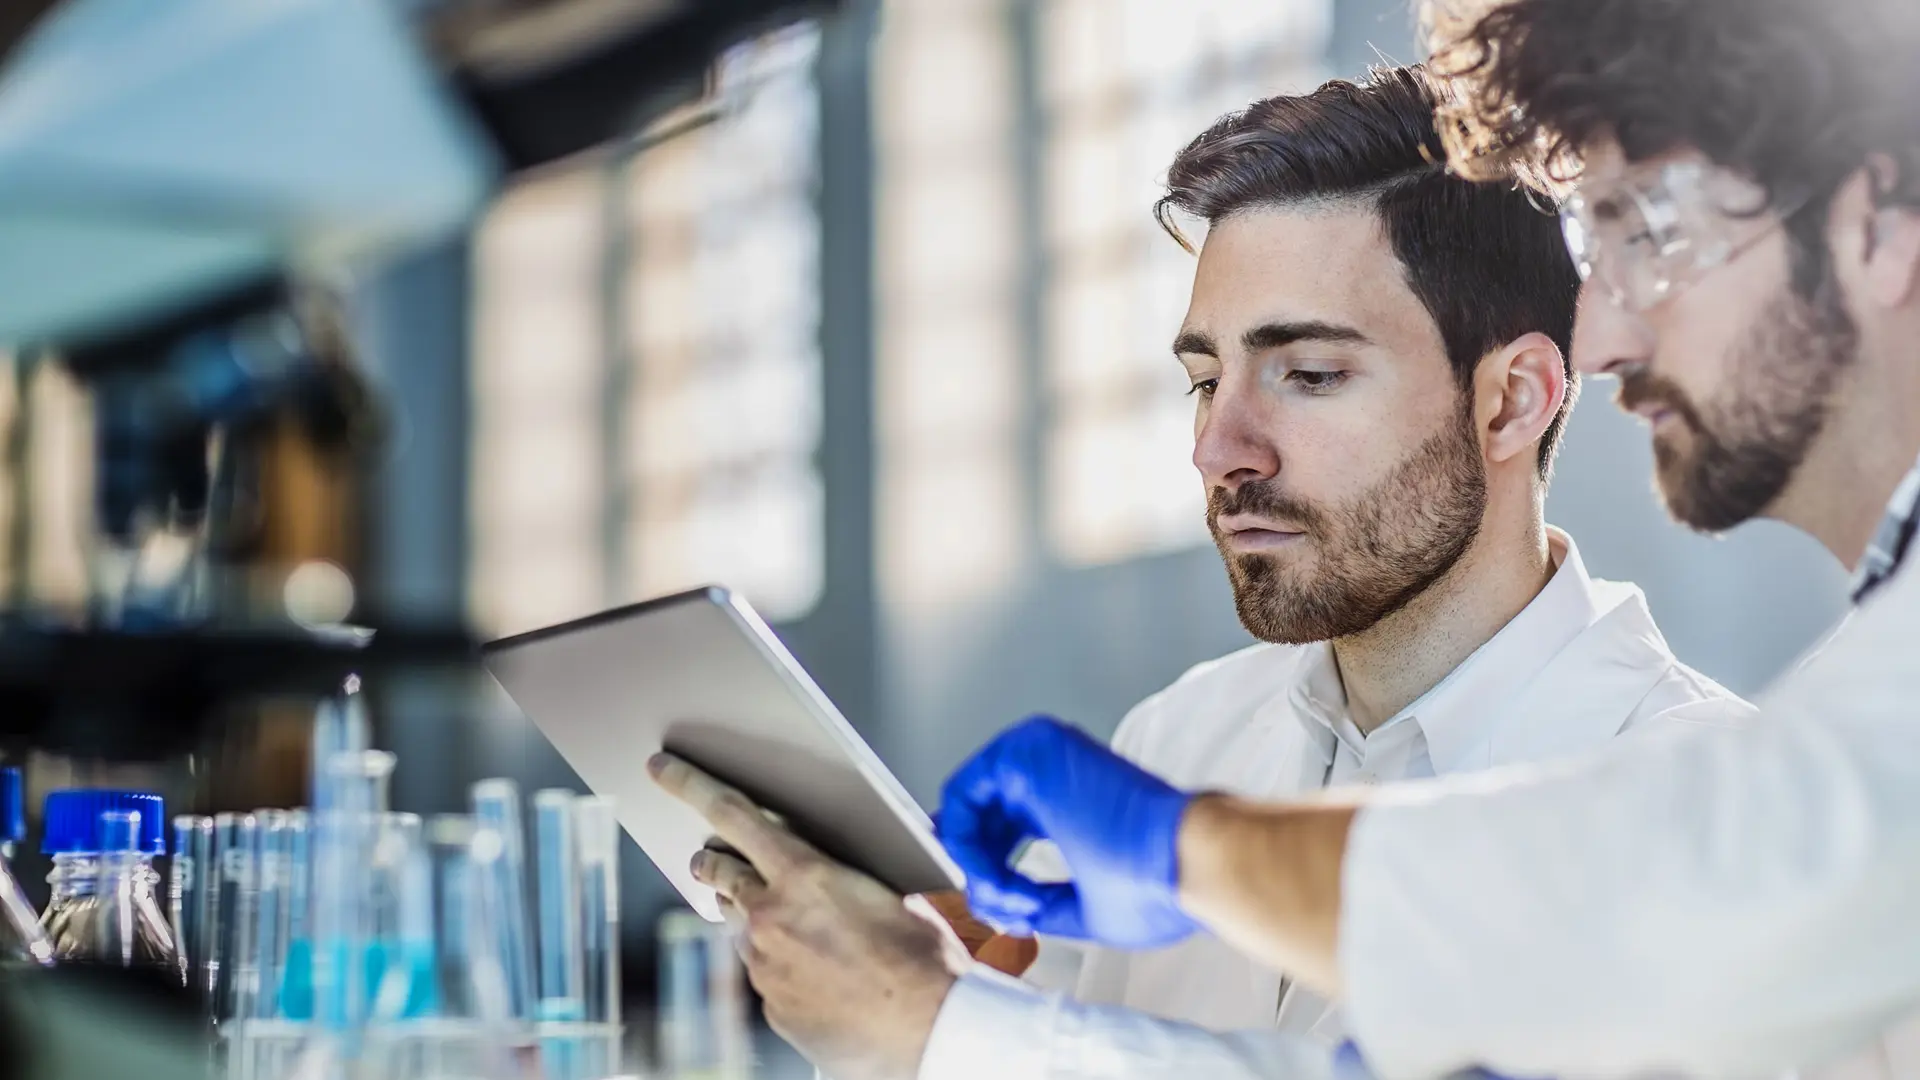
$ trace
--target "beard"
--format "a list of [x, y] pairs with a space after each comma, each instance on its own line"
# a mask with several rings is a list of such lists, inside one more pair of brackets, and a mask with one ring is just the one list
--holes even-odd
[[[1326, 508], [1281, 493], [1271, 480], [1249, 482], [1230, 493], [1218, 487], [1208, 491], [1208, 525], [1225, 563], [1241, 623], [1255, 637], [1268, 642], [1298, 644], [1335, 639], [1364, 631], [1398, 610], [1443, 578], [1463, 556], [1478, 534], [1487, 504], [1487, 474], [1471, 426], [1471, 412], [1465, 412], [1454, 425], [1427, 440], [1380, 482], [1350, 502]], [[1288, 524], [1302, 532], [1314, 558], [1235, 552], [1218, 526], [1221, 515], [1248, 514]]]
[[1702, 407], [1671, 381], [1640, 368], [1622, 377], [1617, 400], [1627, 410], [1650, 402], [1665, 406], [1686, 430], [1684, 436], [1654, 437], [1656, 486], [1674, 519], [1696, 530], [1711, 533], [1724, 531], [1762, 514], [1778, 500], [1826, 424], [1835, 388], [1857, 353], [1859, 332], [1832, 288], [1819, 288], [1810, 298], [1788, 286], [1737, 346], [1734, 376], [1723, 393]]

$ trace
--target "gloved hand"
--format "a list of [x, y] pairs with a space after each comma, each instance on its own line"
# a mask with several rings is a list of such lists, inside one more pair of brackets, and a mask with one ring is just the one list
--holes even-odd
[[[1050, 717], [1033, 717], [1002, 733], [961, 767], [945, 784], [937, 820], [938, 835], [967, 877], [968, 902], [977, 914], [1007, 934], [1045, 933], [1129, 949], [1160, 947], [1187, 937], [1197, 925], [1177, 904], [1177, 844], [1178, 826], [1191, 797], [1118, 756], [1082, 732]], [[1037, 883], [1016, 872], [1009, 863], [1026, 840], [1048, 839], [1058, 846], [1073, 876], [1070, 883]]]

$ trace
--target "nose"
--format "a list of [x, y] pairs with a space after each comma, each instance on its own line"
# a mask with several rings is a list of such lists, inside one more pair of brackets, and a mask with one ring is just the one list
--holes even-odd
[[1644, 365], [1651, 360], [1656, 341], [1653, 329], [1644, 318], [1623, 308], [1593, 282], [1589, 282], [1582, 288], [1572, 342], [1572, 362], [1583, 375], [1619, 374]]
[[1233, 494], [1243, 484], [1276, 476], [1282, 463], [1274, 437], [1277, 423], [1270, 404], [1256, 386], [1244, 385], [1245, 379], [1223, 378], [1197, 429], [1193, 461], [1208, 489], [1219, 488]]

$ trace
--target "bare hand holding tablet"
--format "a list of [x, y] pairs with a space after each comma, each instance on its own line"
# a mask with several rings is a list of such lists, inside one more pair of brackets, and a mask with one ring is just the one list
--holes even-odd
[[490, 643], [483, 650], [486, 667], [594, 792], [614, 797], [624, 829], [698, 913], [714, 921], [721, 918], [712, 889], [694, 880], [688, 866], [713, 830], [694, 810], [660, 790], [647, 775], [646, 761], [661, 750], [673, 753], [744, 793], [826, 854], [904, 895], [960, 888], [961, 877], [936, 840], [926, 816], [746, 602], [717, 586], [646, 602]]

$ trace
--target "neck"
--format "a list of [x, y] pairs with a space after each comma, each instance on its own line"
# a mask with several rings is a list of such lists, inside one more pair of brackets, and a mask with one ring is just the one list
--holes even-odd
[[1861, 357], [1863, 367], [1836, 398], [1820, 434], [1795, 472], [1792, 483], [1766, 515], [1808, 532], [1848, 568], [1856, 568], [1882, 519], [1894, 491], [1920, 455], [1920, 368], [1903, 350], [1888, 363], [1875, 363], [1870, 353]]
[[1536, 498], [1524, 513], [1501, 526], [1501, 516], [1490, 512], [1480, 534], [1449, 573], [1399, 611], [1359, 634], [1334, 640], [1332, 645], [1345, 690], [1350, 720], [1363, 733], [1370, 733], [1426, 693], [1524, 609], [1548, 582], [1553, 572], [1540, 506]]

